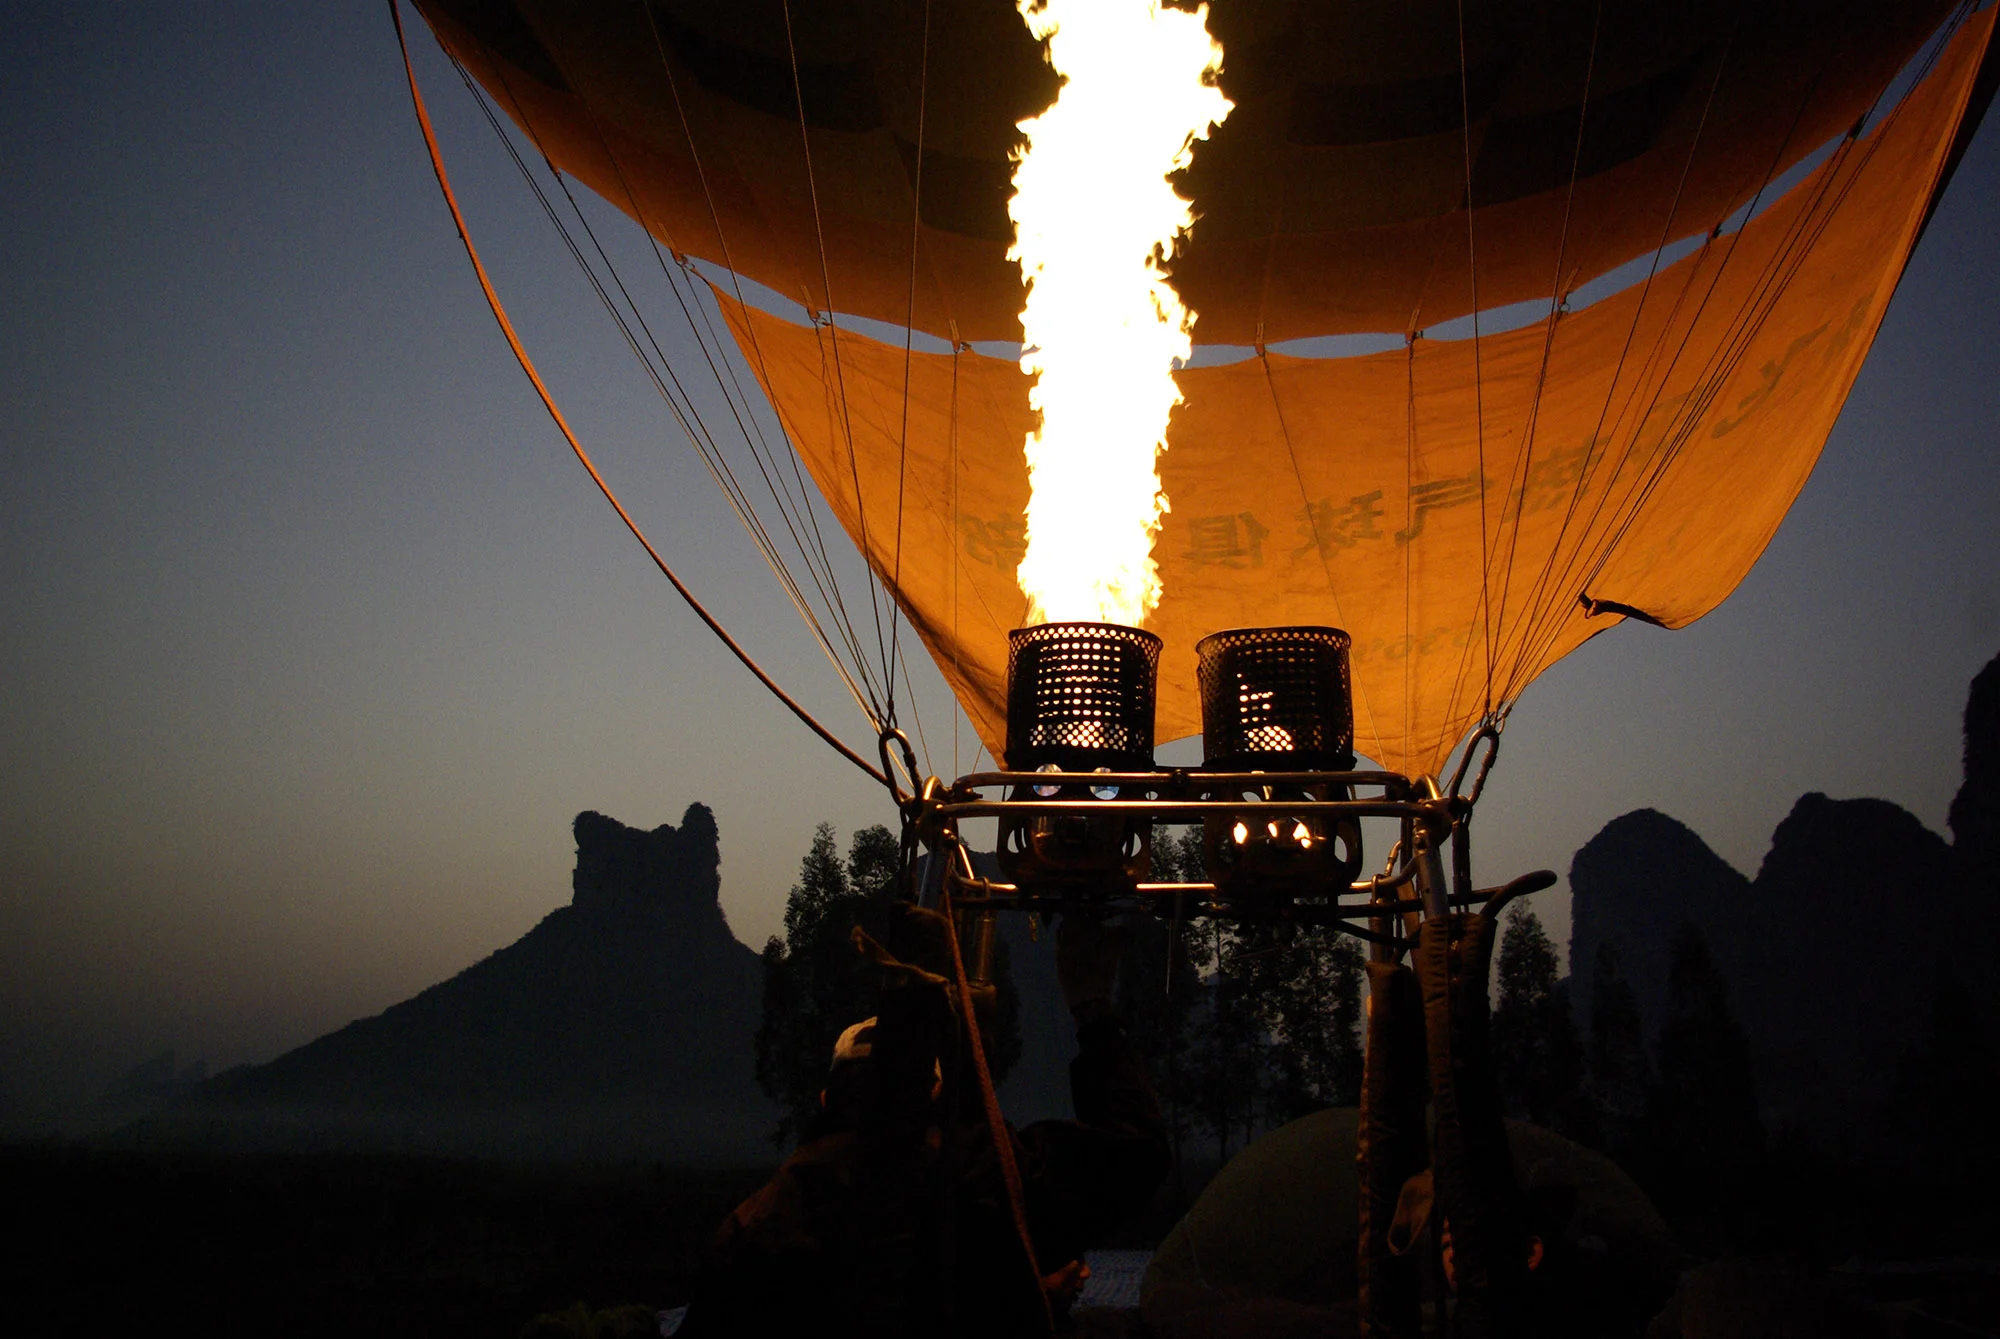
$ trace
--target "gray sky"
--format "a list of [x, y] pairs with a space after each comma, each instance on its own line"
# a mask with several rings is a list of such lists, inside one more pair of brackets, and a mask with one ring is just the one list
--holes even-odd
[[[431, 178], [382, 5], [17, 6], [0, 57], [0, 141], [9, 144], [10, 185], [0, 204], [0, 825], [0, 1084], [28, 1111], [91, 1089], [160, 1046], [219, 1066], [266, 1057], [409, 995], [510, 941], [568, 897], [569, 818], [585, 807], [650, 827], [704, 800], [722, 826], [725, 910], [753, 946], [771, 932], [813, 824], [889, 821], [882, 797], [770, 703], [678, 603], [598, 499], [542, 413], [486, 313]], [[1686, 632], [1620, 627], [1543, 676], [1516, 710], [1480, 822], [1480, 877], [1555, 866], [1617, 813], [1652, 805], [1687, 821], [1733, 864], [1754, 874], [1772, 828], [1802, 791], [1889, 797], [1940, 831], [1956, 779], [1966, 681], [2000, 646], [2000, 135], [1990, 124], [1974, 145], [1911, 268], [1819, 468], [1764, 560], [1725, 607]], [[572, 420], [668, 556], [770, 670], [860, 745], [866, 731], [419, 24], [420, 70], [471, 225], [520, 327]], [[924, 722], [942, 759], [950, 714], [932, 678]], [[1560, 940], [1568, 918], [1556, 891], [1542, 905]]]

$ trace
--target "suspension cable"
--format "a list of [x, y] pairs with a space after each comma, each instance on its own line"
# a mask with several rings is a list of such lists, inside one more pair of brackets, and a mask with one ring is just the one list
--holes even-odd
[[[656, 368], [626, 317], [568, 229], [466, 69], [454, 58], [453, 63], [471, 96], [630, 349], [738, 517], [855, 702], [872, 724], [878, 726], [879, 716], [835, 651], [825, 630], [790, 570], [785, 566], [768, 531], [750, 503], [721, 449], [588, 221], [560, 172], [549, 162], [548, 168], [617, 290], [659, 362]], [[527, 125], [525, 110], [515, 103], [514, 112]]]
[[[797, 489], [797, 507], [802, 529], [810, 532], [813, 541], [809, 552], [802, 544], [801, 551], [811, 569], [813, 554], [817, 554], [819, 570], [825, 575], [823, 594], [829, 600], [831, 614], [852, 654], [863, 684], [873, 692], [866, 659], [860, 652], [858, 637], [838, 579], [830, 561], [818, 510], [812, 504], [812, 491], [806, 484], [792, 430], [781, 407], [774, 401], [770, 404], [778, 423], [780, 439], [784, 442], [790, 474]], [[733, 296], [739, 306], [748, 306], [707, 171], [654, 10], [649, 0], [638, 0], [647, 23], [703, 197]], [[753, 374], [768, 387], [771, 373], [753, 322], [745, 327], [748, 344], [746, 363], [754, 358]], [[685, 257], [676, 257], [683, 271], [698, 276], [718, 300], [723, 296], [720, 286], [695, 272]], [[783, 484], [784, 471], [765, 442], [772, 470], [778, 473], [780, 486], [788, 499], [792, 496], [792, 487]], [[734, 364], [724, 356], [724, 362], [735, 382]], [[738, 383], [738, 392], [748, 407], [748, 397]], [[701, 306], [705, 322], [708, 308]]]
[[683, 600], [721, 642], [796, 717], [835, 750], [882, 785], [889, 785], [888, 777], [834, 735], [776, 683], [733, 638], [667, 564], [613, 492], [566, 421], [517, 334], [475, 248], [449, 180], [435, 133], [419, 88], [400, 15], [399, 0], [388, 0], [415, 110], [436, 179], [490, 309], [517, 360], [556, 426], [607, 502]]

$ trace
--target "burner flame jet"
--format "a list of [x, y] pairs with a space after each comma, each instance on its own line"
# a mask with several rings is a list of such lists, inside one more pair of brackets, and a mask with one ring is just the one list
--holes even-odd
[[1194, 143], [1223, 121], [1233, 106], [1215, 83], [1224, 53], [1206, 29], [1206, 5], [1188, 12], [1141, 0], [1019, 0], [1022, 16], [1064, 82], [1054, 105], [1019, 126], [1028, 140], [1017, 161], [1009, 210], [1016, 231], [1009, 258], [1019, 264], [1025, 288], [1023, 370], [1036, 378], [1029, 397], [1041, 420], [1024, 445], [1030, 477], [1026, 550], [1016, 576], [1030, 604], [1027, 622], [1096, 621], [1138, 626], [1158, 604], [1161, 588], [1151, 548], [1168, 505], [1156, 468], [1172, 409], [1182, 401], [1172, 369], [1190, 356], [1193, 313], [1182, 304], [1163, 268], [1194, 221], [1190, 205], [1168, 178], [1190, 162]]

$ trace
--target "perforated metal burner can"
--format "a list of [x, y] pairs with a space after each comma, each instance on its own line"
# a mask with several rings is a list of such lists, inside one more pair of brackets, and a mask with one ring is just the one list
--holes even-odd
[[[1008, 728], [1004, 762], [1008, 770], [1076, 773], [1149, 771], [1153, 765], [1156, 676], [1162, 641], [1152, 633], [1116, 624], [1067, 622], [1016, 629], [1009, 636]], [[1063, 885], [1087, 895], [1103, 894], [1149, 876], [1151, 821], [1133, 814], [1090, 814], [1086, 809], [1001, 821], [997, 853], [1003, 873], [1023, 886]], [[1120, 787], [1072, 780], [1018, 787], [1012, 797], [1081, 804], [1119, 797]]]
[[1269, 771], [1341, 771], [1354, 767], [1354, 742], [1348, 633], [1319, 625], [1225, 630], [1203, 638], [1197, 645], [1205, 766], [1211, 769], [1252, 768]]
[[1011, 770], [1032, 770], [1047, 766], [1068, 770], [1147, 771], [1153, 762], [1156, 678], [1162, 642], [1152, 632], [1109, 623], [1063, 622], [1015, 629], [1009, 635], [1006, 765]]
[[[1197, 643], [1205, 770], [1211, 772], [1346, 772], [1355, 765], [1348, 633], [1331, 627], [1295, 626], [1222, 631]], [[1304, 784], [1254, 784], [1235, 789], [1231, 797], [1246, 802], [1239, 812], [1204, 819], [1204, 864], [1210, 878], [1229, 896], [1273, 902], [1335, 893], [1359, 873], [1362, 835], [1357, 821], [1287, 807], [1293, 802], [1350, 798], [1352, 788], [1330, 780]]]

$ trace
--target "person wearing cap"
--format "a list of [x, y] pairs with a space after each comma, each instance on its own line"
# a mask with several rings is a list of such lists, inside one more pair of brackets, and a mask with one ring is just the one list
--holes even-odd
[[[948, 923], [935, 913], [899, 903], [882, 945], [857, 932], [857, 942], [884, 978], [877, 1014], [846, 1029], [833, 1051], [819, 1118], [777, 1174], [724, 1220], [696, 1282], [680, 1335], [690, 1336], [770, 1334], [1010, 1336], [1041, 1333], [1082, 1288], [1084, 1247], [1122, 1219], [1145, 1207], [1169, 1168], [1171, 1147], [1156, 1096], [1110, 1003], [1123, 939], [1096, 916], [1065, 915], [1058, 932], [1057, 973], [1077, 1028], [1079, 1052], [1070, 1069], [1076, 1119], [1004, 1127], [1019, 1173], [1034, 1270], [1021, 1241], [969, 1053], [970, 1033], [960, 1017]], [[972, 986], [974, 1022], [991, 1007], [992, 987]]]

